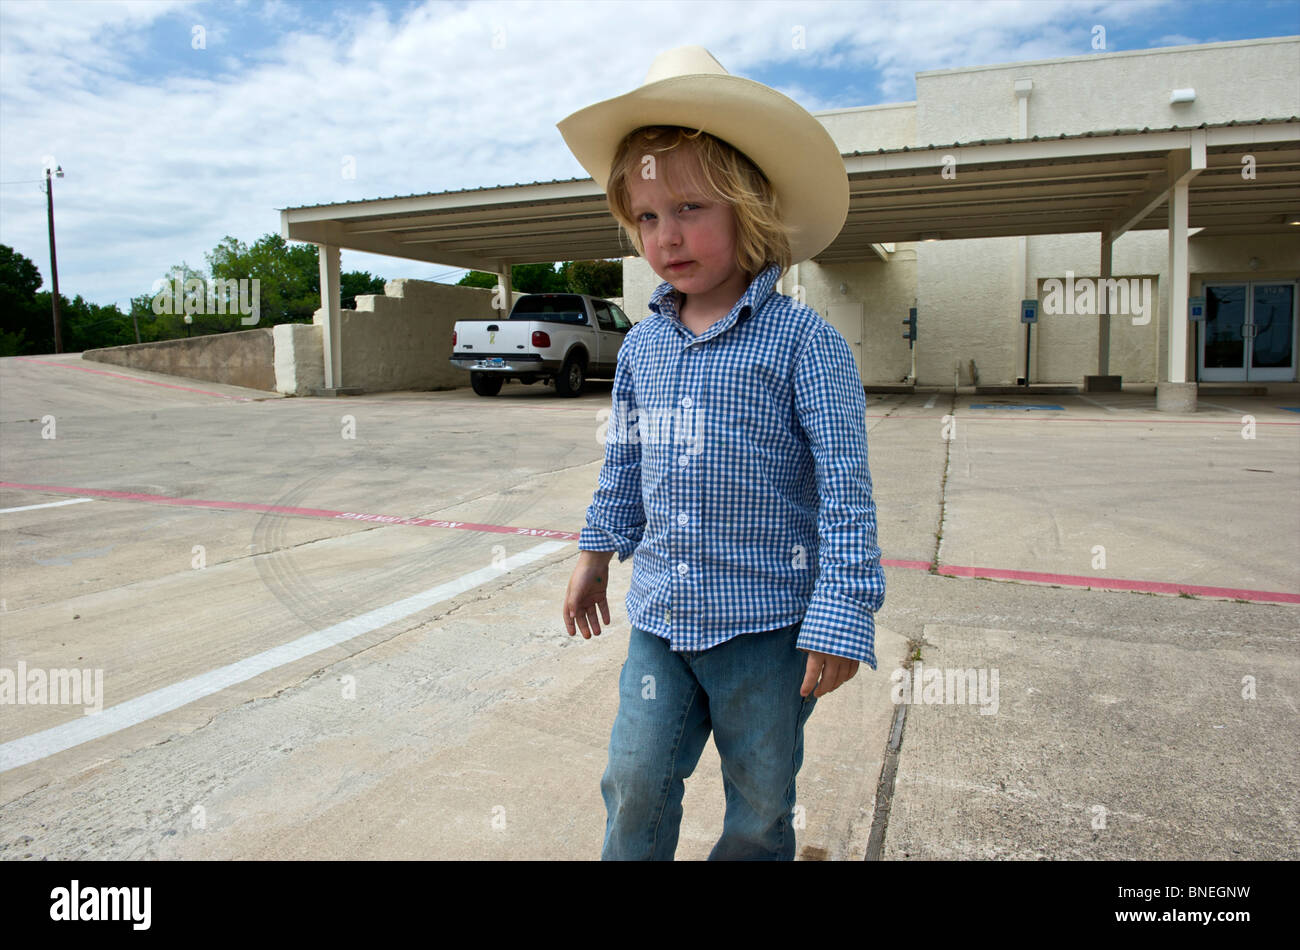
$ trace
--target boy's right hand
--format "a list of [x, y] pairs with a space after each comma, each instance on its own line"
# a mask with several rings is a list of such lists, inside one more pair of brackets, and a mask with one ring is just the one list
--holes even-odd
[[575, 629], [581, 631], [585, 640], [594, 635], [600, 635], [600, 617], [607, 626], [611, 621], [606, 593], [608, 580], [609, 564], [615, 552], [580, 551], [578, 563], [569, 581], [564, 604], [564, 620], [570, 637], [575, 634]]

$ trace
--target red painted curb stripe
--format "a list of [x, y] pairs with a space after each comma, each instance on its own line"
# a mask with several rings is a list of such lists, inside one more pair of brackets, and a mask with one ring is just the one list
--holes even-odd
[[[121, 500], [141, 501], [176, 506], [263, 512], [384, 524], [447, 528], [563, 540], [579, 540], [580, 533], [452, 521], [253, 503], [177, 498], [152, 494], [61, 486], [0, 482], [0, 488], [71, 494]], [[1183, 593], [1211, 597], [1300, 604], [1300, 593], [1266, 591], [1013, 570], [944, 565], [939, 567], [938, 574], [963, 577], [1005, 579], [1079, 587], [1173, 594]], [[882, 559], [881, 564], [886, 567], [929, 571], [930, 561]]]
[[[1236, 416], [1215, 420], [1211, 419], [1199, 420], [1126, 418], [1061, 416], [1036, 416], [1031, 412], [1023, 415], [989, 416], [975, 416], [963, 415], [953, 417], [965, 422], [976, 422], [980, 423], [1012, 421], [1020, 423], [1034, 421], [1116, 423], [1149, 424], [1187, 424], [1241, 426], [1240, 420]], [[866, 418], [893, 420], [911, 420], [922, 419], [941, 422], [943, 416], [935, 415], [900, 415], [896, 414], [880, 415], [867, 414]], [[1274, 421], [1264, 421], [1256, 420], [1255, 426], [1267, 426], [1300, 427], [1300, 422]]]
[[[936, 573], [949, 576], [1015, 580], [1099, 589], [1127, 590], [1171, 594], [1184, 593], [1212, 597], [1300, 604], [1300, 594], [1160, 582], [1060, 574], [1004, 569], [955, 566], [940, 566]], [[929, 571], [931, 562], [921, 561], [888, 560], [882, 558], [882, 566]]]
[[50, 361], [27, 357], [14, 357], [19, 360], [72, 369], [142, 383], [189, 392], [225, 398], [237, 401], [253, 401], [247, 397], [242, 397], [156, 381], [133, 376], [64, 363]]
[[395, 524], [426, 527], [437, 527], [564, 540], [578, 540], [579, 534], [571, 532], [409, 517], [266, 504], [182, 498], [150, 494], [63, 486], [0, 482], [0, 488], [84, 495], [110, 499], [138, 501], [175, 506], [263, 512], [384, 524]]
[[951, 566], [940, 566], [937, 573], [954, 576], [997, 578], [1063, 585], [1172, 594], [1185, 593], [1203, 596], [1300, 604], [1300, 594], [1160, 582], [1080, 576], [1004, 569]]
[[882, 566], [889, 567], [920, 570], [929, 570], [932, 562], [924, 561], [916, 561], [894, 560], [886, 559], [882, 558], [881, 562]]

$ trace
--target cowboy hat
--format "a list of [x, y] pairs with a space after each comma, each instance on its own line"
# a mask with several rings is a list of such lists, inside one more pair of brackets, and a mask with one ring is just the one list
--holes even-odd
[[840, 151], [822, 124], [792, 99], [758, 82], [731, 75], [701, 46], [684, 46], [658, 55], [643, 84], [632, 92], [580, 109], [557, 124], [569, 149], [602, 189], [606, 187], [617, 148], [627, 134], [643, 126], [670, 125], [703, 130], [741, 151], [764, 173], [777, 195], [783, 219], [791, 228], [792, 263], [811, 258], [833, 242], [846, 221], [849, 199], [848, 179]]

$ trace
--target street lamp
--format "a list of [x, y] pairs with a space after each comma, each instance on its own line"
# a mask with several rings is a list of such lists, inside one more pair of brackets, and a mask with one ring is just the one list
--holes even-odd
[[63, 353], [61, 330], [60, 298], [58, 285], [57, 266], [51, 173], [59, 178], [63, 178], [64, 174], [60, 164], [53, 170], [47, 165], [45, 170], [46, 174], [46, 185], [49, 235], [51, 262], [53, 297], [53, 317], [55, 352]]

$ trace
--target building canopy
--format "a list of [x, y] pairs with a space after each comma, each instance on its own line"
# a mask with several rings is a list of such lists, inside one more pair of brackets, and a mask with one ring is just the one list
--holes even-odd
[[[1129, 230], [1167, 229], [1169, 194], [1180, 175], [1188, 184], [1188, 227], [1218, 234], [1265, 234], [1296, 230], [1286, 222], [1300, 214], [1300, 116], [1162, 129], [1119, 130], [1023, 139], [1001, 139], [845, 154], [851, 195], [848, 219], [838, 238], [814, 259], [823, 263], [886, 257], [894, 243], [1043, 234], [1100, 233], [1113, 240]], [[499, 273], [511, 264], [625, 257], [635, 253], [610, 214], [604, 194], [589, 177], [281, 209], [281, 233], [286, 239]]]

